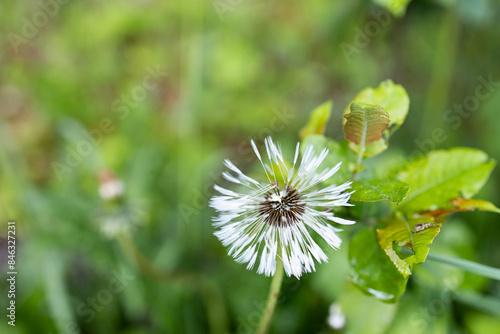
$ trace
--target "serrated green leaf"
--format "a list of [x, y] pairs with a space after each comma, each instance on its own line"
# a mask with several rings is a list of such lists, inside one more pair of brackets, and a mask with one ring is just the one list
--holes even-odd
[[461, 197], [468, 199], [475, 195], [483, 187], [496, 163], [480, 150], [464, 148], [452, 148], [454, 149], [433, 151], [411, 164], [404, 170], [398, 174], [397, 179], [410, 185], [410, 190], [406, 200], [401, 204], [399, 209], [408, 214], [423, 211], [429, 211], [441, 209], [452, 209], [451, 200]]
[[451, 201], [451, 203], [456, 207], [467, 211], [471, 210], [475, 210], [475, 209], [483, 211], [487, 211], [491, 212], [500, 213], [500, 208], [497, 207], [492, 203], [488, 201], [475, 199], [470, 199], [458, 198]]
[[[385, 80], [376, 88], [371, 87], [364, 89], [356, 95], [352, 102], [363, 103], [381, 106], [388, 113], [390, 120], [388, 127], [384, 133], [384, 137], [369, 145], [364, 152], [364, 157], [371, 157], [379, 154], [387, 149], [388, 145], [387, 140], [393, 132], [399, 128], [403, 123], [407, 115], [409, 108], [409, 98], [407, 93], [401, 85], [394, 84], [391, 80]], [[360, 148], [355, 146], [357, 144], [351, 144], [351, 149], [355, 152], [359, 152]], [[344, 116], [350, 112], [349, 107], [344, 110]]]
[[306, 126], [300, 130], [300, 136], [303, 141], [308, 135], [314, 134], [323, 135], [325, 130], [326, 124], [329, 120], [333, 103], [332, 101], [327, 101], [313, 110], [311, 114], [308, 122]]
[[[377, 235], [380, 245], [400, 273], [406, 278], [411, 274], [412, 265], [418, 263], [424, 262], [429, 251], [428, 245], [432, 243], [433, 239], [436, 237], [440, 230], [440, 224], [436, 222], [434, 218], [430, 216], [426, 216], [418, 218], [410, 219], [407, 221], [402, 218], [398, 218], [390, 222], [383, 229], [377, 229]], [[407, 246], [412, 250], [414, 254], [403, 259], [395, 250], [395, 245], [400, 247]], [[422, 227], [420, 231], [414, 232], [414, 227], [420, 224], [428, 224], [428, 228]]]
[[381, 138], [383, 132], [387, 127], [390, 122], [388, 113], [381, 107], [375, 105], [363, 104], [353, 102], [350, 107], [350, 112], [344, 116], [346, 120], [343, 129], [346, 139], [364, 148]]
[[308, 145], [312, 145], [315, 151], [319, 153], [326, 147], [329, 151], [323, 163], [324, 166], [331, 167], [335, 166], [338, 162], [343, 162], [338, 172], [332, 176], [329, 180], [325, 181], [326, 186], [334, 183], [339, 184], [344, 183], [350, 179], [352, 172], [350, 166], [355, 159], [352, 153], [349, 149], [347, 141], [339, 142], [329, 139], [322, 135], [309, 135], [302, 141], [301, 150], [302, 155]]
[[352, 188], [355, 192], [351, 196], [351, 201], [373, 202], [377, 201], [388, 200], [398, 203], [402, 202], [408, 193], [409, 187], [406, 183], [398, 181], [369, 180], [371, 181], [362, 181], [353, 183]]
[[404, 15], [406, 11], [406, 9], [411, 0], [372, 0], [376, 3], [384, 7], [390, 11], [394, 16], [400, 17]]
[[355, 236], [351, 241], [349, 247], [349, 259], [352, 269], [351, 278], [353, 283], [365, 293], [374, 296], [382, 301], [392, 303], [397, 301], [404, 292], [406, 288], [407, 279], [401, 275], [382, 249], [379, 244], [374, 230], [369, 229], [364, 229]]

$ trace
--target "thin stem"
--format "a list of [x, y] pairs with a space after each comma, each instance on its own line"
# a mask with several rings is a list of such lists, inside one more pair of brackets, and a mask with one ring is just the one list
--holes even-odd
[[500, 301], [495, 297], [485, 296], [475, 292], [467, 291], [463, 291], [459, 290], [454, 293], [454, 297], [463, 304], [473, 307], [477, 309], [491, 314], [500, 317]]
[[141, 252], [137, 247], [129, 233], [126, 232], [119, 234], [117, 238], [122, 250], [127, 258], [138, 267], [138, 269], [146, 275], [154, 279], [162, 281], [176, 282], [184, 284], [199, 290], [206, 304], [207, 314], [211, 333], [223, 333], [227, 332], [227, 315], [226, 308], [223, 296], [219, 288], [212, 280], [205, 276], [197, 273], [191, 272], [169, 271], [156, 268]]
[[496, 280], [500, 280], [500, 269], [498, 268], [491, 267], [474, 262], [458, 258], [451, 257], [443, 255], [429, 253], [427, 257], [429, 260], [443, 263], [457, 267], [469, 272]]
[[365, 146], [363, 145], [358, 154], [356, 163], [355, 168], [352, 175], [351, 180], [354, 181], [356, 175], [360, 170], [363, 158], [363, 156], [365, 152]]
[[263, 314], [258, 328], [256, 334], [263, 334], [267, 333], [269, 326], [278, 298], [281, 286], [283, 280], [284, 274], [283, 264], [281, 260], [277, 260], [277, 265], [276, 272], [272, 280], [267, 302], [265, 310]]
[[198, 275], [193, 273], [187, 272], [171, 271], [161, 270], [155, 267], [142, 253], [137, 247], [129, 233], [123, 232], [118, 235], [117, 239], [125, 256], [134, 264], [138, 267], [138, 269], [146, 275], [157, 280], [172, 281], [178, 281], [185, 284], [196, 284], [198, 281]]

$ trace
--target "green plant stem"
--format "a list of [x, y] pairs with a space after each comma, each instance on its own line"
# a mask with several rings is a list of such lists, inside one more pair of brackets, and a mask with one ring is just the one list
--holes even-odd
[[58, 332], [62, 333], [66, 332], [68, 323], [71, 323], [76, 333], [81, 331], [77, 324], [74, 313], [72, 311], [71, 303], [68, 291], [65, 277], [66, 271], [66, 262], [63, 256], [54, 250], [46, 250], [37, 255], [43, 260], [43, 265], [41, 266], [42, 274], [44, 278], [46, 298], [49, 309], [51, 313]]
[[117, 238], [123, 252], [130, 262], [136, 265], [141, 272], [150, 277], [157, 280], [172, 281], [178, 281], [181, 283], [190, 285], [198, 282], [198, 275], [190, 272], [168, 271], [159, 269], [154, 266], [150, 262], [141, 252], [136, 245], [129, 233], [120, 233]]
[[429, 260], [439, 262], [457, 267], [466, 271], [486, 277], [500, 281], [500, 269], [484, 265], [470, 261], [458, 258], [451, 257], [443, 255], [429, 253], [427, 257]]
[[461, 303], [477, 309], [495, 316], [500, 317], [500, 300], [495, 297], [485, 296], [473, 291], [459, 291], [461, 290], [455, 292], [455, 298]]
[[210, 328], [210, 332], [214, 334], [227, 332], [227, 324], [228, 322], [226, 308], [222, 293], [216, 284], [212, 280], [205, 276], [194, 272], [169, 271], [156, 268], [140, 251], [135, 244], [130, 234], [125, 232], [118, 235], [117, 239], [123, 252], [130, 262], [137, 266], [139, 270], [148, 276], [156, 280], [180, 283], [199, 290], [206, 304], [207, 314]]
[[357, 157], [357, 161], [351, 178], [351, 182], [352, 180], [353, 182], [357, 174], [360, 170], [363, 158], [363, 156], [365, 152], [365, 146], [363, 145], [359, 152]]
[[283, 280], [284, 274], [283, 264], [281, 260], [277, 260], [277, 265], [276, 272], [272, 280], [271, 285], [270, 291], [268, 297], [265, 310], [263, 314], [258, 328], [255, 334], [263, 334], [267, 333], [269, 326], [277, 301]]

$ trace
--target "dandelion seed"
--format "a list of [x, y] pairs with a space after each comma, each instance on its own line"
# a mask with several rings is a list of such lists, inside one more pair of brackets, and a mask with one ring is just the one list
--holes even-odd
[[147, 205], [147, 201], [136, 197], [125, 201], [124, 197], [125, 189], [125, 183], [117, 177], [113, 172], [106, 170], [102, 170], [98, 175], [100, 185], [98, 191], [104, 205], [96, 214], [96, 219], [104, 236], [110, 239], [114, 238], [121, 234], [127, 233], [131, 233], [147, 219], [147, 212], [145, 208]]
[[338, 331], [342, 329], [345, 325], [346, 319], [345, 315], [342, 311], [340, 306], [338, 303], [334, 303], [330, 305], [329, 310], [329, 314], [327, 320], [328, 325], [333, 329]]
[[115, 177], [115, 175], [111, 172], [106, 170], [99, 173], [99, 182], [100, 180], [99, 193], [100, 197], [104, 200], [113, 200], [118, 198], [123, 195], [124, 191], [124, 185], [122, 181]]
[[351, 182], [347, 182], [341, 185], [333, 185], [320, 189], [315, 189], [318, 185], [332, 177], [340, 169], [340, 164], [320, 171], [319, 167], [328, 154], [328, 150], [324, 149], [319, 154], [315, 153], [312, 146], [307, 146], [298, 167], [299, 145], [297, 144], [293, 165], [289, 168], [286, 164], [280, 146], [275, 144], [270, 137], [265, 140], [268, 162], [264, 162], [254, 142], [250, 142], [264, 169], [267, 182], [262, 183], [244, 174], [229, 160], [224, 161], [230, 172], [223, 172], [224, 178], [240, 187], [242, 192], [226, 189], [216, 185], [215, 189], [220, 195], [213, 196], [209, 205], [219, 213], [212, 221], [216, 230], [215, 235], [228, 248], [228, 253], [239, 263], [245, 263], [250, 271], [259, 261], [257, 272], [269, 276], [275, 275], [277, 258], [282, 260], [286, 275], [299, 278], [303, 273], [315, 271], [315, 259], [318, 263], [327, 262], [327, 256], [310, 235], [315, 232], [321, 236], [331, 248], [338, 249], [342, 243], [337, 233], [341, 230], [331, 225], [329, 221], [347, 226], [356, 222], [336, 217], [329, 209], [336, 206], [351, 206], [348, 201], [352, 192], [345, 192], [350, 188]]

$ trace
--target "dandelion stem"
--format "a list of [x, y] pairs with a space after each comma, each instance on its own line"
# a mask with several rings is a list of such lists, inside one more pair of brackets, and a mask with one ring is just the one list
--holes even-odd
[[272, 316], [276, 305], [284, 275], [283, 263], [278, 259], [276, 272], [272, 280], [269, 294], [265, 310], [263, 314], [258, 328], [256, 334], [263, 334], [267, 333]]

